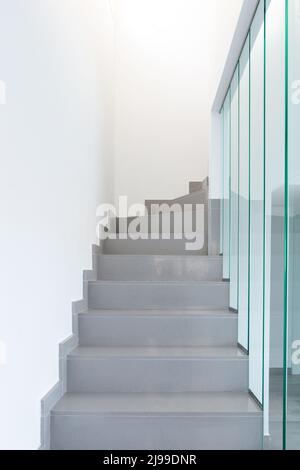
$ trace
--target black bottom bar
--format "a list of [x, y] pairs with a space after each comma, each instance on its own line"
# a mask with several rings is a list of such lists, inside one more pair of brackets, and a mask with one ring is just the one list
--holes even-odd
[[221, 470], [227, 463], [232, 469], [235, 465], [240, 469], [247, 466], [252, 463], [267, 464], [271, 462], [275, 466], [284, 466], [289, 460], [294, 461], [296, 453], [290, 452], [255, 451], [251, 452], [233, 451], [228, 452], [216, 451], [205, 451], [201, 452], [197, 451], [180, 452], [176, 451], [161, 452], [155, 451], [131, 451], [133, 452], [123, 451], [38, 451], [29, 452], [23, 451], [2, 451], [0, 454], [0, 463], [19, 464], [24, 468], [27, 464], [31, 467], [36, 464], [38, 466], [56, 463], [61, 464], [65, 463], [78, 465], [82, 464], [85, 469], [122, 467], [128, 469], [144, 466], [150, 469], [161, 467], [182, 466], [196, 468], [214, 464], [220, 466]]

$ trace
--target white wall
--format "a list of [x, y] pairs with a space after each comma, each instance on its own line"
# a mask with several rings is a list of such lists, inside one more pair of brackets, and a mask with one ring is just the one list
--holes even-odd
[[[6, 105], [1, 105], [4, 86], [0, 83], [0, 199], [1, 221], [0, 257], [1, 261], [0, 370], [0, 447], [4, 449], [36, 449], [40, 442], [40, 400], [58, 380], [58, 343], [71, 334], [71, 301], [82, 297], [82, 270], [91, 267], [91, 245], [95, 240], [96, 208], [99, 203], [113, 201], [115, 188], [116, 195], [128, 194], [132, 202], [143, 201], [145, 197], [174, 197], [186, 193], [188, 181], [207, 177], [210, 146], [210, 109], [242, 1], [198, 0], [42, 0], [0, 0], [0, 79], [6, 83]], [[115, 29], [114, 18], [117, 25], [116, 102], [113, 114]], [[112, 163], [115, 146], [115, 169]]]
[[204, 179], [209, 174], [210, 136], [210, 112], [243, 0], [165, 0], [116, 0], [117, 47], [116, 76], [117, 85], [116, 98], [116, 119], [115, 152], [116, 169], [115, 180], [115, 196], [127, 194], [131, 202], [142, 202], [146, 198], [171, 198], [186, 194], [188, 181]]
[[[4, 449], [37, 449], [40, 443], [40, 400], [58, 380], [58, 343], [71, 334], [71, 301], [82, 298], [82, 270], [91, 266], [91, 245], [95, 240], [95, 213], [98, 203], [113, 200], [112, 131], [113, 61], [113, 25], [109, 3], [103, 0], [0, 0], [0, 79], [7, 83], [7, 104], [0, 106], [0, 179], [1, 239], [0, 248], [1, 270], [0, 363], [0, 446]], [[5, 350], [7, 358], [3, 365]]]

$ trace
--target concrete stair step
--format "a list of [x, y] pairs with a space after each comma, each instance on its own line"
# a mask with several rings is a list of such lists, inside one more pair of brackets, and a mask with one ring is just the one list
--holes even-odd
[[67, 359], [67, 384], [68, 392], [93, 393], [106, 393], [185, 392], [230, 391], [246, 391], [248, 387], [248, 357], [236, 347], [112, 347], [78, 347], [71, 352]]
[[212, 311], [206, 310], [202, 311], [176, 310], [152, 310], [90, 310], [79, 315], [79, 341], [81, 346], [190, 346], [236, 346], [237, 338], [238, 316], [226, 310]]
[[228, 308], [229, 302], [229, 284], [226, 282], [191, 282], [193, 281], [185, 282], [181, 281], [173, 282], [139, 282], [135, 281], [131, 282], [120, 281], [116, 282], [112, 281], [90, 281], [88, 284], [88, 303], [90, 309], [196, 309], [203, 308], [218, 309]]
[[[79, 345], [70, 352], [63, 363], [67, 392], [52, 409], [50, 416], [51, 450], [257, 450], [263, 447], [263, 422], [262, 411], [248, 393], [249, 360], [246, 354], [237, 347], [238, 315], [229, 311], [229, 282], [222, 282], [222, 257], [208, 255], [208, 225], [210, 229], [210, 253], [218, 253], [218, 236], [212, 238], [212, 226], [219, 215], [208, 218], [208, 179], [202, 183], [190, 185], [191, 194], [175, 200], [181, 208], [185, 203], [204, 203], [204, 217], [197, 233], [204, 233], [197, 247], [184, 239], [175, 239], [175, 233], [181, 233], [181, 226], [175, 219], [170, 231], [174, 232], [171, 239], [164, 239], [158, 224], [158, 239], [125, 239], [132, 217], [116, 230], [120, 232], [116, 240], [106, 239], [101, 246], [102, 254], [97, 256], [97, 280], [89, 276], [85, 276], [84, 293], [88, 301], [87, 310], [74, 317], [74, 330], [79, 339]], [[163, 215], [152, 219], [156, 222], [169, 215], [167, 206]], [[191, 210], [189, 216], [196, 215]]]
[[262, 412], [247, 393], [201, 393], [107, 394], [66, 394], [53, 409], [51, 415], [51, 450], [195, 450], [254, 450], [262, 448]]
[[[204, 240], [200, 245], [194, 245], [191, 250], [187, 250], [187, 241], [183, 239], [177, 240], [173, 239], [161, 240], [149, 239], [145, 240], [141, 239], [136, 240], [128, 239], [106, 239], [103, 243], [103, 253], [106, 254], [129, 255], [185, 255], [189, 256], [192, 255], [202, 255], [204, 256], [208, 254], [207, 242]], [[188, 240], [188, 244], [190, 245], [193, 243]]]
[[223, 273], [223, 262], [222, 257], [196, 256], [174, 256], [152, 255], [99, 255], [98, 260], [98, 280], [148, 281], [190, 281], [221, 281]]

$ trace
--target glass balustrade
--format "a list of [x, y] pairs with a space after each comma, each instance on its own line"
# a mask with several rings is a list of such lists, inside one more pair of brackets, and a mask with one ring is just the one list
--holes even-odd
[[231, 128], [230, 91], [229, 91], [225, 100], [223, 110], [224, 114], [223, 145], [224, 145], [223, 152], [224, 159], [223, 166], [224, 192], [223, 207], [223, 224], [222, 222], [223, 230], [223, 279], [230, 279], [230, 166], [231, 144]]
[[239, 175], [239, 254], [238, 258], [239, 268], [238, 282], [239, 288], [238, 311], [239, 315], [238, 330], [238, 342], [247, 352], [249, 347], [249, 317], [248, 313], [249, 299], [248, 285], [249, 273], [249, 233], [250, 229], [249, 218], [250, 213], [249, 208], [250, 175], [249, 171], [250, 167], [250, 94], [250, 65], [249, 61], [250, 43], [250, 39], [248, 34], [240, 59], [240, 76], [239, 85], [240, 105], [239, 130], [240, 152]]
[[239, 344], [249, 356], [249, 389], [264, 410], [264, 431], [267, 447], [274, 449], [300, 449], [300, 216], [300, 13], [300, 0], [260, 0], [222, 107], [223, 145], [222, 153], [221, 250], [224, 262], [223, 277], [230, 280], [230, 307], [239, 312], [238, 339]]
[[264, 343], [265, 391], [264, 395], [265, 421], [265, 434], [270, 435], [270, 444], [273, 449], [283, 448], [283, 360], [284, 356], [283, 343], [284, 308], [284, 244], [285, 166], [285, 2], [281, 0], [266, 0], [266, 35], [265, 39], [266, 57], [265, 69], [266, 97], [265, 120], [265, 156], [266, 178], [265, 203], [265, 234], [266, 238], [265, 281], [265, 332]]
[[285, 404], [285, 444], [287, 449], [300, 449], [300, 4], [299, 0], [289, 0], [286, 5], [287, 13], [287, 59], [286, 72], [288, 77], [286, 98], [287, 114], [287, 131], [288, 135], [287, 150], [287, 157], [288, 167], [286, 184], [287, 196], [287, 234], [288, 262], [287, 309], [285, 326], [286, 330], [285, 391], [286, 395]]

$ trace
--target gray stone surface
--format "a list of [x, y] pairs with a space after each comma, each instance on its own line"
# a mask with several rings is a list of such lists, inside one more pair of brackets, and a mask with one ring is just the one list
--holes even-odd
[[[231, 450], [261, 449], [263, 444], [262, 412], [248, 393], [248, 358], [237, 346], [237, 315], [229, 311], [229, 284], [222, 281], [222, 258], [218, 256], [199, 256], [208, 252], [208, 241], [206, 236], [204, 252], [186, 252], [184, 240], [107, 240], [100, 251], [95, 249], [92, 273], [86, 273], [84, 279], [84, 300], [79, 311], [74, 312], [74, 334], [79, 346], [65, 352], [61, 380], [66, 394], [56, 403], [53, 399], [51, 415], [47, 409], [43, 416], [43, 428], [52, 430], [46, 436], [53, 450], [195, 450]], [[209, 250], [218, 255], [217, 224], [218, 208], [211, 206]], [[194, 193], [181, 199], [187, 201], [199, 196]], [[208, 191], [208, 181], [203, 183], [202, 188]]]
[[248, 358], [237, 348], [189, 347], [175, 348], [141, 348], [120, 348], [87, 348], [81, 347], [74, 350], [68, 358], [68, 370], [67, 380], [68, 392], [93, 393], [133, 393], [217, 391], [246, 391], [248, 387]]
[[67, 394], [54, 409], [52, 415], [52, 449], [113, 450], [127, 449], [132, 450], [208, 450], [213, 449], [252, 450], [261, 449], [262, 438], [261, 411], [246, 393], [173, 394], [135, 394], [95, 395]]
[[116, 311], [92, 310], [79, 315], [80, 345], [85, 346], [232, 346], [236, 344], [238, 320], [237, 315], [227, 311], [196, 311], [174, 311], [120, 310]]
[[223, 276], [222, 267], [222, 257], [218, 256], [214, 257], [202, 256], [169, 256], [121, 255], [100, 255], [98, 258], [98, 280], [109, 280], [118, 281], [122, 280], [129, 281], [189, 281], [221, 281]]
[[136, 282], [124, 282], [95, 281], [89, 283], [89, 308], [94, 309], [184, 309], [207, 308], [228, 308], [229, 298], [229, 284], [225, 282]]

